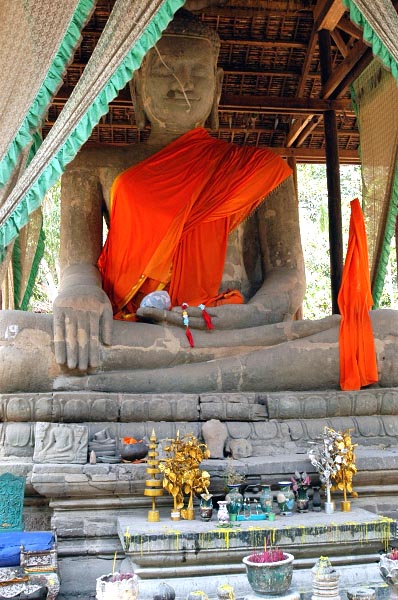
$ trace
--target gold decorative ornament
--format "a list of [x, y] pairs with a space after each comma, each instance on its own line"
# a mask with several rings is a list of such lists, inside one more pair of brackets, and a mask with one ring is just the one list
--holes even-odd
[[[172, 519], [177, 520], [180, 516], [185, 519], [190, 520], [194, 519], [193, 498], [194, 493], [208, 493], [208, 488], [210, 484], [210, 475], [207, 471], [203, 471], [198, 467], [202, 461], [210, 457], [210, 453], [206, 444], [199, 441], [192, 433], [186, 434], [181, 439], [178, 430], [176, 438], [169, 440], [169, 444], [164, 449], [168, 456], [160, 462], [159, 468], [163, 475], [163, 487], [173, 498], [173, 504]], [[185, 496], [188, 496], [187, 506], [185, 508]]]
[[350, 510], [350, 503], [347, 499], [347, 491], [353, 497], [358, 497], [357, 493], [353, 491], [352, 484], [353, 477], [357, 471], [355, 464], [355, 456], [354, 449], [357, 445], [351, 442], [350, 430], [343, 432], [336, 431], [325, 426], [322, 439], [322, 444], [315, 444], [308, 454], [312, 464], [317, 469], [320, 474], [321, 481], [326, 487], [328, 497], [327, 499], [330, 504], [330, 491], [342, 490], [344, 499], [341, 504], [342, 511], [346, 512]]
[[350, 503], [347, 499], [347, 492], [353, 497], [358, 497], [357, 492], [353, 491], [352, 483], [353, 477], [357, 471], [355, 463], [356, 459], [354, 449], [358, 444], [352, 444], [350, 430], [343, 432], [334, 432], [334, 452], [336, 468], [332, 475], [333, 485], [331, 490], [342, 490], [344, 500], [341, 503], [341, 509], [344, 513], [350, 511]]
[[162, 480], [157, 478], [157, 476], [160, 472], [159, 462], [157, 448], [157, 441], [155, 431], [152, 429], [149, 446], [146, 471], [150, 477], [150, 478], [146, 480], [146, 487], [143, 494], [152, 498], [152, 508], [148, 512], [148, 522], [158, 522], [160, 519], [159, 512], [156, 508], [155, 501], [156, 497], [163, 496]]

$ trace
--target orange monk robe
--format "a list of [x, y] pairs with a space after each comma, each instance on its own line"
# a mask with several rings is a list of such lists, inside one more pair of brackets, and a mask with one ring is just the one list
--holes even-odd
[[341, 320], [339, 337], [340, 353], [340, 383], [342, 390], [358, 390], [362, 387], [378, 381], [378, 374], [373, 333], [369, 313], [373, 303], [370, 284], [367, 242], [363, 215], [358, 199], [351, 201], [351, 213], [348, 245], [341, 286], [338, 297], [338, 304], [341, 315]]
[[201, 127], [185, 134], [154, 155], [123, 172], [114, 182], [111, 193], [110, 228], [108, 237], [98, 262], [104, 289], [112, 302], [115, 318], [125, 318], [137, 309], [140, 297], [145, 293], [168, 286], [173, 307], [184, 302], [190, 305], [211, 304], [218, 293], [224, 266], [228, 234], [258, 206], [266, 196], [291, 174], [291, 170], [285, 162], [271, 151], [249, 147], [241, 147], [214, 139]]

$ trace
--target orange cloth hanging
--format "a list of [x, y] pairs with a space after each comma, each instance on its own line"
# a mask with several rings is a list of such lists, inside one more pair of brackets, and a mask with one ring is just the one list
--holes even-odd
[[268, 194], [291, 174], [291, 169], [281, 158], [269, 150], [238, 146], [214, 139], [201, 127], [185, 134], [154, 155], [127, 170], [116, 178], [111, 193], [110, 230], [98, 262], [104, 289], [112, 302], [115, 318], [127, 318], [135, 312], [143, 295], [168, 285], [173, 307], [185, 302], [192, 306], [202, 303], [209, 306], [218, 295], [225, 259], [228, 234], [256, 208]]
[[370, 282], [367, 243], [365, 226], [362, 212], [358, 198], [351, 201], [351, 213], [348, 245], [341, 286], [338, 297], [338, 304], [341, 315], [341, 320], [339, 337], [340, 353], [340, 384], [342, 390], [358, 390], [362, 387], [378, 381], [378, 375], [374, 340], [369, 311], [373, 304]]

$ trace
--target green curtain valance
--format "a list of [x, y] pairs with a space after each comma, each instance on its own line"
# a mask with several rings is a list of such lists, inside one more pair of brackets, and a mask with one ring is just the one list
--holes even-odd
[[398, 16], [391, 0], [343, 0], [343, 4], [349, 9], [350, 15], [350, 19], [363, 30], [363, 39], [370, 44], [374, 53], [391, 72], [395, 79], [398, 80]]

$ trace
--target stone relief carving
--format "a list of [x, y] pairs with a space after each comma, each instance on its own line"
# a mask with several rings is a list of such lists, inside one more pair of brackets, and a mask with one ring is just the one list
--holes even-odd
[[87, 462], [88, 439], [88, 430], [87, 426], [70, 424], [55, 424], [38, 422], [35, 428], [35, 445], [33, 459], [34, 462], [47, 463], [51, 462], [60, 463], [76, 463], [83, 464]]

